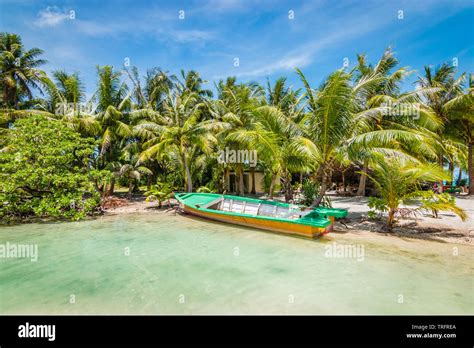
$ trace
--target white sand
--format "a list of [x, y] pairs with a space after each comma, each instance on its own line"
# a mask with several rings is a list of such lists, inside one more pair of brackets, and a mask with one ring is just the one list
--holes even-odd
[[[399, 236], [426, 239], [443, 242], [450, 242], [466, 244], [474, 244], [474, 196], [457, 196], [456, 201], [457, 205], [465, 210], [468, 216], [467, 220], [463, 221], [451, 212], [440, 212], [437, 219], [428, 214], [420, 215], [399, 220], [397, 226], [394, 230], [394, 234]], [[337, 230], [341, 232], [348, 231], [356, 233], [363, 231], [379, 232], [383, 232], [383, 221], [375, 222], [367, 219], [367, 212], [370, 210], [367, 203], [369, 197], [349, 197], [331, 196], [333, 207], [338, 208], [344, 208], [349, 210], [348, 223], [344, 226], [338, 223]]]
[[[334, 208], [344, 208], [349, 210], [349, 217], [342, 223], [336, 223], [334, 234], [350, 234], [357, 238], [372, 238], [379, 236], [390, 235], [394, 237], [421, 239], [442, 242], [457, 243], [474, 245], [474, 197], [470, 196], [463, 196], [457, 197], [457, 204], [467, 212], [469, 219], [463, 222], [460, 218], [453, 214], [448, 212], [440, 212], [438, 219], [428, 215], [407, 218], [400, 221], [392, 234], [384, 232], [384, 221], [374, 221], [367, 219], [367, 213], [369, 210], [367, 203], [368, 197], [343, 197], [330, 195]], [[147, 202], [142, 198], [137, 198], [123, 206], [107, 210], [107, 214], [148, 213], [161, 214], [174, 213], [172, 208], [171, 210], [165, 205], [159, 210], [156, 202]], [[176, 201], [173, 199], [171, 204], [175, 205]], [[278, 198], [284, 200], [283, 196]]]

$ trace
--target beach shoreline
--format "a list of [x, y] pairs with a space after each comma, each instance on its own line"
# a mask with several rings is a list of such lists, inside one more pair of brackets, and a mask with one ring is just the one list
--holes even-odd
[[[464, 208], [470, 218], [464, 222], [452, 214], [441, 212], [438, 219], [425, 214], [400, 220], [392, 232], [384, 231], [384, 220], [372, 220], [367, 218], [367, 213], [369, 209], [367, 205], [368, 197], [343, 197], [331, 196], [334, 208], [343, 208], [349, 210], [349, 217], [341, 221], [336, 221], [334, 229], [328, 236], [337, 240], [339, 235], [355, 240], [359, 239], [384, 238], [413, 239], [433, 242], [459, 244], [474, 246], [474, 197], [465, 196], [457, 200], [459, 205]], [[166, 202], [160, 209], [157, 202], [147, 202], [144, 197], [139, 196], [129, 200], [121, 199], [122, 205], [104, 210], [106, 215], [115, 215], [139, 213], [170, 214], [176, 214], [177, 201], [171, 199], [171, 209]]]

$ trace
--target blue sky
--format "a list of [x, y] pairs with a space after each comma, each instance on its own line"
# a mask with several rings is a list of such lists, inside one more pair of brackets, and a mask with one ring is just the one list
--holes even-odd
[[[474, 0], [420, 1], [350, 0], [330, 1], [258, 1], [254, 0], [164, 1], [100, 1], [72, 0], [60, 1], [0, 0], [0, 31], [20, 33], [27, 48], [38, 47], [44, 50], [48, 64], [43, 68], [48, 72], [59, 68], [71, 72], [79, 72], [86, 85], [87, 94], [91, 96], [96, 86], [96, 66], [109, 64], [121, 70], [126, 58], [144, 74], [147, 68], [159, 67], [176, 75], [182, 69], [196, 69], [209, 83], [207, 88], [212, 88], [214, 81], [227, 76], [237, 76], [239, 80], [263, 82], [285, 75], [291, 84], [301, 87], [293, 68], [300, 67], [314, 86], [318, 86], [331, 71], [341, 68], [344, 58], [348, 58], [350, 66], [354, 66], [356, 53], [366, 53], [370, 62], [376, 62], [386, 47], [391, 45], [402, 65], [421, 72], [425, 64], [434, 66], [457, 59], [460, 71], [474, 72]], [[404, 88], [409, 88], [417, 73], [405, 82]], [[239, 58], [239, 66], [234, 66], [235, 58]], [[290, 20], [289, 11], [293, 11], [294, 18]], [[180, 11], [184, 11], [184, 19], [180, 19]], [[399, 19], [399, 11], [403, 11], [403, 19]], [[75, 18], [71, 19], [71, 10]]]

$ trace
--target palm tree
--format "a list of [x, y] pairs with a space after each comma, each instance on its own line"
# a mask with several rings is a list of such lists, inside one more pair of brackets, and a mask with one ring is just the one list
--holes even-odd
[[[45, 111], [59, 115], [71, 114], [74, 115], [78, 109], [77, 104], [84, 100], [84, 86], [77, 73], [73, 74], [69, 74], [66, 72], [61, 70], [57, 70], [52, 72], [53, 78], [52, 80], [48, 78], [44, 80], [44, 87], [47, 97], [37, 107]], [[71, 113], [69, 109], [69, 104], [73, 104], [73, 112]]]
[[[399, 211], [400, 204], [413, 202], [414, 200], [427, 197], [427, 191], [421, 191], [421, 183], [425, 181], [434, 181], [447, 179], [448, 177], [437, 164], [426, 164], [416, 161], [409, 160], [399, 157], [393, 157], [385, 159], [383, 156], [378, 156], [377, 162], [373, 167], [373, 174], [364, 173], [374, 184], [380, 197], [372, 200], [377, 200], [376, 205], [382, 209], [387, 211], [387, 226], [391, 231], [395, 222], [396, 215]], [[455, 213], [464, 220], [467, 217], [464, 211], [456, 206], [452, 200], [447, 201], [431, 200], [425, 203], [420, 209], [441, 210], [449, 210]]]
[[44, 52], [38, 48], [33, 48], [29, 50], [25, 50], [20, 35], [6, 33], [0, 33], [0, 83], [3, 99], [3, 103], [7, 109], [12, 107], [18, 110], [20, 98], [25, 95], [30, 101], [33, 97], [33, 90], [35, 89], [41, 92], [41, 86], [46, 75], [43, 71], [39, 70], [38, 67], [47, 62], [42, 59], [38, 59]]
[[117, 109], [123, 109], [127, 106], [130, 107], [130, 96], [129, 89], [126, 83], [121, 80], [122, 74], [120, 71], [114, 71], [113, 66], [105, 66], [101, 67], [97, 66], [98, 82], [97, 89], [92, 98], [97, 104], [97, 112], [104, 112], [111, 106]]
[[130, 142], [122, 148], [120, 159], [120, 162], [117, 163], [117, 169], [114, 174], [119, 177], [128, 180], [128, 199], [132, 198], [133, 191], [139, 184], [142, 175], [148, 176], [152, 175], [152, 171], [147, 167], [140, 163], [139, 159], [140, 151], [140, 146], [138, 142]]
[[56, 86], [59, 93], [66, 102], [73, 104], [74, 113], [79, 113], [78, 104], [85, 100], [85, 88], [83, 83], [80, 79], [78, 73], [69, 74], [62, 70], [53, 71], [53, 76], [56, 82]]
[[[398, 64], [398, 60], [395, 57], [393, 52], [389, 46], [384, 52], [378, 63], [374, 66], [367, 63], [365, 55], [357, 55], [357, 59], [358, 63], [353, 72], [354, 77], [356, 82], [376, 77], [379, 82], [371, 89], [370, 93], [363, 93], [357, 97], [363, 108], [372, 108], [381, 104], [374, 105], [374, 100], [382, 100], [379, 96], [396, 96], [399, 90], [399, 84], [405, 76], [411, 73], [404, 67], [393, 70]], [[362, 161], [362, 171], [367, 173], [369, 164], [370, 152], [364, 151], [356, 153], [357, 157], [352, 159]], [[371, 127], [373, 130], [382, 129], [384, 121], [383, 117], [373, 117], [367, 126]], [[366, 176], [361, 174], [360, 178], [357, 196], [365, 196]]]
[[[97, 67], [98, 79], [97, 89], [91, 100], [96, 103], [96, 111], [95, 120], [99, 123], [100, 135], [99, 155], [97, 163], [100, 169], [107, 169], [114, 173], [116, 165], [111, 165], [118, 161], [122, 150], [132, 136], [132, 129], [130, 125], [128, 112], [131, 106], [131, 93], [126, 83], [121, 80], [122, 73], [114, 70], [112, 66], [105, 66], [101, 67]], [[108, 189], [106, 194], [109, 195], [113, 193], [115, 185], [115, 175], [112, 175]]]
[[[306, 152], [316, 166], [318, 175], [321, 179], [321, 185], [318, 197], [312, 204], [316, 206], [320, 204], [327, 189], [330, 178], [340, 152], [342, 148], [348, 145], [359, 123], [371, 117], [373, 110], [369, 109], [360, 110], [360, 105], [356, 97], [360, 93], [372, 93], [380, 78], [376, 76], [359, 80], [356, 84], [352, 84], [352, 75], [341, 70], [335, 72], [330, 75], [318, 91], [313, 90], [302, 72], [296, 69], [306, 89], [307, 113], [302, 121], [306, 135], [297, 139], [299, 151]], [[363, 148], [367, 148], [369, 144], [363, 144]]]
[[[127, 114], [118, 110], [114, 106], [109, 106], [106, 110], [98, 115], [97, 118], [101, 126], [102, 132], [100, 144], [100, 155], [103, 156], [105, 161], [113, 161], [116, 157], [113, 151], [120, 150], [120, 142], [127, 139], [132, 136], [132, 129], [129, 124]], [[114, 146], [119, 146], [119, 148], [114, 148]]]
[[450, 137], [454, 139], [458, 139], [467, 145], [467, 159], [468, 164], [467, 167], [469, 178], [469, 195], [474, 195], [474, 75], [470, 73], [468, 87], [465, 91], [444, 104], [444, 109], [449, 115], [449, 121], [446, 128]]
[[[258, 117], [258, 121], [261, 126], [261, 131], [257, 129], [255, 142], [257, 147], [261, 149], [259, 152], [263, 155], [263, 159], [271, 170], [273, 174], [271, 185], [273, 184], [274, 177], [279, 176], [282, 182], [285, 195], [285, 201], [288, 202], [293, 199], [293, 191], [291, 183], [292, 175], [295, 173], [308, 172], [312, 169], [307, 150], [302, 150], [298, 143], [298, 139], [303, 135], [301, 124], [295, 122], [294, 114], [289, 113], [285, 113], [274, 107], [264, 106], [257, 109]], [[271, 187], [269, 191], [270, 198], [272, 198], [273, 192], [273, 188]]]
[[273, 87], [268, 82], [267, 93], [267, 105], [254, 108], [252, 121], [252, 125], [248, 127], [242, 127], [231, 132], [228, 138], [236, 141], [241, 144], [246, 144], [253, 148], [258, 149], [261, 161], [270, 173], [270, 185], [268, 195], [272, 200], [276, 177], [280, 177], [287, 202], [294, 198], [291, 183], [292, 173], [306, 171], [310, 169], [306, 163], [308, 158], [304, 152], [299, 151], [294, 142], [302, 133], [300, 123], [304, 108], [301, 104], [302, 97], [299, 96], [299, 90], [293, 92], [290, 87], [285, 86], [286, 78], [278, 78]]
[[300, 90], [293, 91], [291, 87], [286, 86], [286, 77], [281, 77], [277, 79], [272, 87], [269, 81], [267, 81], [267, 104], [275, 107], [287, 113], [299, 107], [299, 103], [301, 99], [299, 99], [300, 94]]
[[299, 147], [310, 154], [317, 167], [317, 173], [321, 180], [320, 192], [313, 205], [319, 205], [326, 190], [333, 171], [341, 160], [347, 157], [353, 161], [363, 160], [367, 166], [374, 154], [379, 153], [386, 155], [395, 153], [402, 157], [413, 156], [433, 156], [432, 132], [428, 127], [436, 128], [432, 123], [438, 119], [421, 107], [417, 108], [421, 118], [405, 117], [398, 117], [394, 120], [384, 119], [384, 112], [393, 110], [394, 106], [386, 106], [382, 104], [388, 100], [396, 105], [402, 103], [413, 103], [424, 90], [393, 96], [392, 92], [397, 90], [397, 82], [405, 73], [405, 69], [399, 69], [395, 73], [387, 75], [387, 68], [395, 64], [390, 52], [386, 53], [372, 74], [367, 74], [368, 67], [362, 64], [359, 69], [366, 75], [357, 78], [358, 70], [354, 70], [348, 73], [342, 70], [332, 73], [317, 91], [313, 90], [301, 71], [297, 70], [306, 89], [307, 111], [303, 120], [306, 135], [299, 140]]
[[[429, 89], [424, 95], [425, 103], [432, 111], [442, 123], [442, 126], [438, 128], [436, 135], [438, 139], [437, 144], [437, 150], [438, 164], [442, 167], [445, 161], [445, 148], [444, 144], [445, 136], [444, 130], [448, 125], [450, 121], [451, 115], [449, 108], [449, 102], [458, 97], [462, 96], [463, 92], [463, 85], [465, 78], [465, 74], [461, 74], [458, 78], [455, 77], [456, 73], [456, 68], [445, 63], [433, 71], [430, 66], [425, 66], [425, 76], [419, 76], [417, 81], [418, 87]], [[439, 186], [442, 187], [442, 181]]]
[[128, 87], [125, 83], [121, 81], [121, 73], [114, 71], [112, 66], [105, 66], [103, 67], [97, 67], [98, 77], [99, 77], [97, 90], [91, 99], [97, 103], [97, 119], [100, 123], [102, 132], [100, 147], [100, 155], [103, 156], [108, 153], [107, 161], [111, 162], [115, 160], [113, 153], [115, 144], [123, 139], [130, 137], [132, 134], [129, 124], [126, 111], [131, 105]]
[[80, 105], [85, 99], [84, 85], [77, 73], [70, 74], [61, 70], [53, 71], [54, 82], [46, 78], [44, 82], [44, 88], [48, 97], [37, 107], [53, 114], [57, 117], [62, 117], [62, 120], [71, 128], [87, 137], [89, 136], [94, 137], [100, 134], [101, 126], [94, 114], [92, 103], [88, 103], [89, 109], [83, 108]]
[[133, 85], [133, 96], [135, 100], [134, 108], [141, 109], [149, 109], [159, 111], [163, 110], [161, 106], [167, 95], [174, 86], [177, 81], [176, 77], [168, 72], [156, 67], [148, 70], [144, 78], [144, 86], [142, 86], [137, 67], [134, 67], [130, 70], [126, 69], [129, 78]]
[[[224, 148], [228, 147], [236, 151], [255, 150], [252, 146], [251, 139], [245, 136], [240, 135], [256, 131], [255, 114], [256, 108], [262, 105], [263, 99], [263, 90], [256, 84], [237, 84], [235, 78], [231, 77], [226, 80], [226, 82], [220, 80], [216, 87], [218, 91], [219, 97], [211, 106], [210, 113], [214, 119], [219, 121], [225, 132], [219, 134], [221, 144]], [[231, 166], [235, 168], [237, 183], [237, 194], [245, 194], [244, 181], [244, 164], [239, 163], [233, 164], [224, 164], [228, 168]]]
[[204, 80], [200, 77], [199, 73], [193, 70], [186, 72], [183, 70], [181, 70], [182, 81], [176, 81], [176, 86], [182, 93], [186, 92], [187, 93], [193, 93], [197, 95], [199, 102], [203, 100], [200, 98], [210, 98], [213, 94], [211, 90], [201, 88], [203, 87], [201, 86], [209, 81]]
[[189, 92], [181, 94], [179, 91], [175, 90], [169, 93], [163, 106], [164, 110], [162, 115], [154, 113], [156, 124], [154, 135], [143, 144], [144, 150], [140, 156], [140, 162], [145, 162], [151, 159], [161, 159], [165, 156], [177, 158], [179, 164], [185, 180], [185, 187], [188, 192], [193, 192], [193, 182], [190, 162], [192, 154], [196, 148], [205, 153], [210, 154], [217, 140], [213, 133], [216, 129], [216, 125], [211, 121], [200, 121], [201, 110], [204, 106], [204, 102], [197, 102], [199, 96], [195, 93]]
[[[302, 126], [301, 122], [304, 116], [304, 106], [302, 102], [304, 95], [300, 95], [301, 90], [292, 90], [292, 88], [286, 86], [286, 78], [282, 77], [276, 80], [273, 86], [267, 81], [267, 104], [272, 108], [259, 108], [259, 119], [262, 123], [265, 129], [273, 133], [276, 147], [273, 151], [261, 151], [265, 154], [272, 153], [273, 165], [268, 166], [276, 171], [282, 181], [285, 194], [285, 200], [289, 201], [293, 199], [293, 192], [291, 184], [292, 174], [297, 172], [302, 173], [310, 170], [310, 166], [304, 163], [307, 159], [304, 153], [295, 152], [294, 139], [302, 135], [301, 130]], [[274, 196], [272, 186], [270, 189], [270, 197]], [[270, 186], [273, 184], [273, 177]], [[276, 151], [279, 147], [280, 151]]]
[[[166, 121], [162, 115], [165, 111], [165, 106], [168, 100], [168, 96], [175, 90], [178, 82], [177, 78], [169, 73], [158, 68], [149, 69], [143, 78], [144, 82], [143, 87], [139, 76], [138, 69], [134, 67], [127, 73], [133, 85], [133, 95], [135, 102], [129, 114], [130, 122], [133, 136], [140, 146], [146, 143], [145, 150], [152, 144], [158, 142], [163, 132]], [[152, 172], [148, 177], [147, 186], [149, 190], [159, 174], [164, 175], [177, 169], [175, 153], [170, 152], [165, 154], [146, 159], [147, 168]], [[173, 183], [181, 181], [180, 175], [173, 176]], [[144, 152], [143, 147], [140, 152]]]

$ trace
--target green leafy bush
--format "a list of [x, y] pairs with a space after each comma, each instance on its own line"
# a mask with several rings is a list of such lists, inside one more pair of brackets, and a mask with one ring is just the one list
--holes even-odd
[[[319, 188], [320, 184], [317, 182], [315, 182], [310, 179], [305, 179], [302, 185], [302, 189], [303, 199], [301, 203], [307, 206], [311, 206], [317, 197], [319, 193]], [[332, 207], [332, 203], [331, 198], [325, 195], [321, 201], [320, 206], [327, 207], [329, 208]]]
[[159, 208], [161, 208], [163, 203], [163, 202], [167, 201], [169, 206], [170, 206], [170, 198], [172, 198], [174, 189], [169, 183], [165, 183], [159, 182], [157, 184], [153, 185], [152, 186], [146, 193], [145, 191], [145, 196], [147, 196], [146, 201], [157, 201], [158, 203]]
[[[201, 193], [215, 193], [215, 190], [207, 186], [203, 186], [199, 187], [196, 191], [196, 192]], [[211, 186], [210, 184], [209, 186]]]
[[384, 200], [380, 198], [376, 197], [369, 197], [368, 204], [368, 206], [370, 209], [368, 213], [368, 217], [371, 219], [379, 219], [381, 218], [383, 213], [387, 211], [387, 207]]
[[302, 185], [303, 202], [301, 202], [305, 205], [310, 206], [318, 195], [318, 188], [319, 184], [316, 183], [309, 179], [305, 179]]
[[0, 153], [0, 217], [3, 222], [34, 216], [41, 217], [59, 217], [71, 219], [79, 219], [93, 212], [99, 204], [99, 196], [94, 190], [90, 183], [87, 171], [87, 163], [94, 150], [94, 140], [81, 138], [80, 135], [60, 121], [40, 116], [34, 116], [17, 120], [7, 133], [6, 146]]

